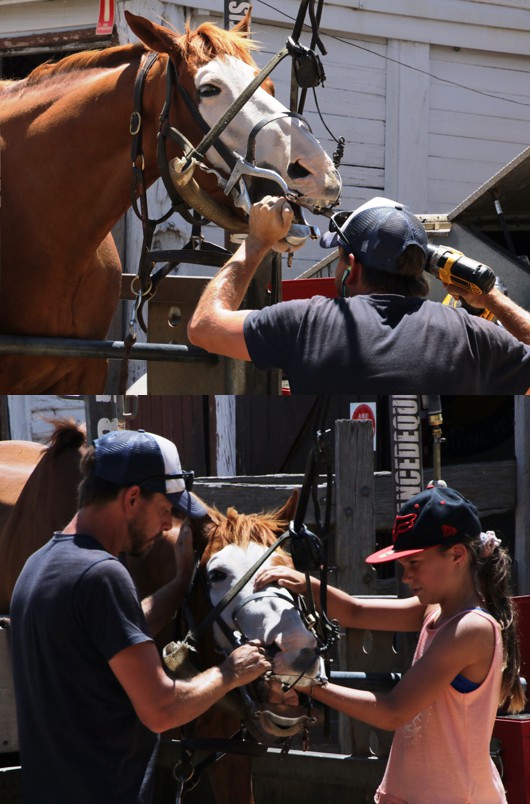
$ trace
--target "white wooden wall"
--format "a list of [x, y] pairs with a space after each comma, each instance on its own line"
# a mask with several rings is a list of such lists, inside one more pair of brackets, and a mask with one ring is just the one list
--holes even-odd
[[7, 397], [8, 405], [10, 432], [10, 438], [14, 440], [25, 440], [46, 443], [53, 432], [53, 426], [49, 420], [56, 418], [74, 419], [78, 424], [84, 424], [86, 419], [83, 398], [72, 400], [52, 395], [11, 395]]
[[[417, 212], [448, 212], [530, 143], [530, 8], [528, 0], [444, 0], [443, 4], [435, 0], [325, 0], [321, 32], [328, 54], [323, 59], [327, 81], [316, 93], [325, 122], [336, 138], [343, 135], [347, 141], [341, 171], [344, 186], [340, 208], [352, 208], [373, 196], [384, 194], [409, 204]], [[298, 9], [296, 0], [266, 3], [255, 0], [253, 7], [253, 36], [264, 45], [256, 60], [261, 65], [286, 42]], [[223, 3], [219, 0], [192, 0], [185, 7], [156, 2], [148, 13], [159, 12], [181, 31], [185, 13], [190, 13], [193, 25], [208, 17], [222, 24]], [[298, 276], [326, 254], [313, 242], [296, 254], [291, 270], [284, 266], [284, 277]], [[336, 146], [318, 116], [313, 98], [309, 91], [304, 112], [318, 139], [331, 155]], [[287, 106], [289, 102], [290, 65], [285, 61], [273, 74], [278, 98]], [[139, 254], [138, 235], [130, 231], [128, 254]], [[224, 238], [208, 226], [204, 235], [218, 243]], [[181, 233], [182, 242], [187, 239], [187, 227], [180, 222], [173, 224]], [[139, 0], [134, 0], [126, 6], [146, 14]], [[124, 21], [119, 33], [124, 42], [128, 36]], [[325, 231], [326, 219], [313, 219]], [[135, 222], [128, 228], [138, 232]], [[301, 40], [308, 44], [309, 33]]]

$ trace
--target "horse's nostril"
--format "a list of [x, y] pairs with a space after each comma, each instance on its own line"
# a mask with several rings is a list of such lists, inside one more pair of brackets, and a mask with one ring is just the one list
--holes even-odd
[[271, 660], [274, 658], [281, 649], [280, 648], [276, 643], [267, 646], [265, 651], [268, 658]]
[[287, 173], [290, 179], [301, 179], [306, 177], [310, 175], [310, 172], [299, 162], [291, 162], [287, 169]]

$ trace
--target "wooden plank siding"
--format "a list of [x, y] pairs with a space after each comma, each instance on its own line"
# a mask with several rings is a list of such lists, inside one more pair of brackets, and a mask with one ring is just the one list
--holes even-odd
[[174, 396], [150, 395], [144, 397], [138, 396], [138, 413], [131, 425], [132, 429], [143, 429], [157, 433], [174, 441], [177, 445], [183, 469], [192, 470], [198, 475], [215, 471], [215, 463], [212, 464], [212, 444], [210, 443], [211, 429], [209, 425], [209, 398], [204, 396]]
[[[223, 510], [233, 504], [240, 512], [249, 513], [261, 510], [270, 510], [283, 505], [295, 488], [299, 488], [303, 480], [303, 475], [285, 475], [240, 476], [229, 478], [205, 477], [197, 479], [195, 486], [198, 494], [208, 502]], [[444, 469], [444, 478], [449, 486], [457, 489], [475, 503], [482, 518], [514, 511], [516, 506], [516, 460], [503, 460], [486, 463], [471, 463], [449, 466]], [[374, 472], [374, 504], [376, 531], [387, 531], [392, 528], [395, 512], [394, 483], [390, 472]], [[424, 470], [425, 485], [432, 479], [432, 470]], [[325, 486], [323, 481], [319, 485], [319, 495], [324, 496]], [[312, 506], [308, 507], [308, 522], [311, 523]]]
[[528, 133], [530, 129], [530, 60], [506, 54], [493, 54], [480, 51], [456, 51], [450, 48], [431, 47], [431, 71], [434, 77], [430, 89], [428, 175], [428, 209], [433, 212], [446, 211], [453, 205], [456, 193], [463, 199], [528, 146]]

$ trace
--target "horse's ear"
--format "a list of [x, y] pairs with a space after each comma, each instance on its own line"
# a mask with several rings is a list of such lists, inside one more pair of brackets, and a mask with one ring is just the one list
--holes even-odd
[[284, 520], [289, 522], [294, 519], [295, 514], [299, 496], [299, 492], [296, 488], [292, 493], [290, 497], [286, 502], [283, 507], [276, 512], [276, 515], [279, 520]]
[[128, 24], [132, 32], [150, 49], [157, 52], [171, 54], [175, 52], [177, 40], [176, 34], [168, 29], [139, 16], [133, 14], [129, 11], [125, 9], [124, 13]]
[[252, 5], [249, 6], [243, 18], [236, 24], [232, 30], [246, 33], [250, 33], [250, 32]]
[[201, 557], [208, 543], [212, 525], [218, 525], [221, 516], [217, 510], [209, 508], [206, 516], [199, 519], [189, 519], [189, 522], [193, 537], [193, 543], [195, 549]]

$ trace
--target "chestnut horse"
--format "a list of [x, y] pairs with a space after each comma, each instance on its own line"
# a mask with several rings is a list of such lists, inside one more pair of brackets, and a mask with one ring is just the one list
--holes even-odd
[[[159, 54], [145, 81], [141, 119], [142, 151], [135, 163], [137, 170], [143, 165], [144, 187], [150, 186], [160, 175], [156, 154], [160, 113], [164, 107], [169, 59], [176, 67], [179, 81], [210, 126], [217, 120], [259, 69], [251, 55], [252, 44], [247, 37], [248, 19], [227, 33], [208, 21], [182, 35], [125, 11], [129, 26], [141, 42], [71, 55], [56, 63], [38, 66], [25, 80], [0, 82], [0, 152], [3, 199], [1, 215], [0, 333], [90, 339], [104, 339], [120, 297], [121, 265], [110, 231], [131, 205], [131, 128], [138, 128], [139, 116], [131, 119], [136, 80], [151, 50]], [[277, 115], [287, 110], [272, 96], [272, 84], [268, 78], [221, 135], [225, 146], [244, 154], [253, 125], [271, 117], [256, 138], [256, 165], [275, 169], [303, 207], [319, 209], [335, 204], [340, 192], [340, 179], [328, 155], [299, 119]], [[0, 357], [0, 390], [4, 393], [99, 393], [104, 389], [107, 367], [105, 360], [9, 355]], [[196, 146], [204, 135], [177, 86], [172, 88], [168, 121]], [[235, 211], [232, 201], [219, 188], [218, 177], [197, 169], [195, 178], [207, 195], [219, 199], [216, 209]], [[207, 153], [210, 164], [224, 169], [225, 164], [213, 147]], [[183, 151], [169, 141], [167, 151], [171, 164]], [[237, 226], [210, 217], [225, 228], [245, 232], [245, 223]]]
[[[295, 735], [306, 731], [315, 720], [314, 713], [301, 705], [298, 694], [289, 688], [303, 678], [314, 680], [322, 667], [316, 651], [316, 638], [305, 626], [289, 592], [272, 586], [254, 594], [252, 576], [209, 628], [204, 631], [200, 627], [207, 614], [246, 573], [271, 564], [292, 564], [291, 557], [279, 547], [261, 563], [267, 551], [286, 530], [294, 515], [298, 496], [296, 491], [280, 510], [257, 514], [239, 514], [235, 508], [229, 508], [225, 516], [215, 509], [209, 509], [211, 524], [205, 524], [199, 537], [203, 542], [197, 546], [201, 555], [198, 577], [183, 613], [190, 612], [187, 621], [197, 653], [190, 654], [192, 663], [199, 670], [220, 662], [236, 643], [229, 634], [235, 633], [238, 638], [263, 640], [272, 661], [272, 672], [269, 681], [260, 679], [251, 686], [250, 701], [237, 689], [189, 727], [184, 727], [182, 736], [202, 751], [201, 736], [226, 740], [238, 733], [241, 726], [259, 743], [279, 744]], [[232, 753], [228, 745], [226, 756], [208, 768], [208, 781], [203, 782], [197, 799], [192, 792], [193, 801], [214, 801], [218, 804], [251, 804], [254, 800], [252, 790], [251, 757], [237, 755], [237, 742]]]

